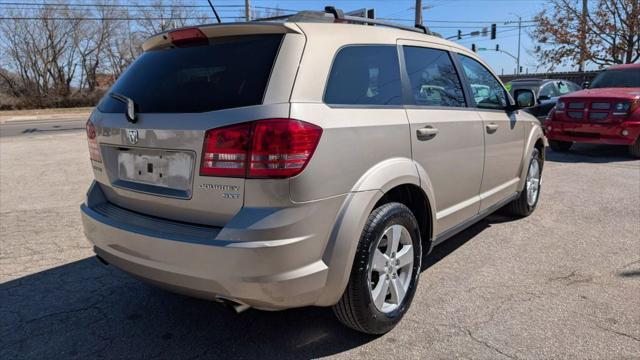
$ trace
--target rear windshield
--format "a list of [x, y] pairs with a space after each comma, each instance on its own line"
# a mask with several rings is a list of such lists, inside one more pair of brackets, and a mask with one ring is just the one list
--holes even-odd
[[611, 70], [605, 71], [596, 76], [589, 88], [613, 88], [640, 87], [640, 69], [636, 68], [630, 68], [632, 69]]
[[[262, 104], [265, 89], [282, 39], [281, 33], [274, 35], [257, 35], [211, 39], [209, 45], [192, 47], [153, 50], [143, 53], [116, 82], [110, 91], [130, 98], [136, 103], [138, 113], [195, 113]], [[98, 106], [99, 111], [110, 113], [125, 112], [125, 105], [106, 94]]]

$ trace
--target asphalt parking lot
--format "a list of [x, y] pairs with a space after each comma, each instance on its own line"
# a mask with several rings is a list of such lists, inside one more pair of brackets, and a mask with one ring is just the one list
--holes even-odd
[[607, 359], [640, 358], [640, 161], [626, 156], [626, 149], [597, 146], [578, 146], [570, 155], [548, 152], [539, 207], [531, 217], [514, 221], [497, 213], [436, 248], [427, 259], [412, 308], [397, 328], [382, 337], [365, 336], [341, 327], [329, 309], [309, 308], [277, 312], [250, 310], [237, 316], [209, 302], [176, 295], [153, 288], [95, 260], [81, 229], [78, 207], [91, 178], [87, 147], [83, 131], [63, 130], [20, 134], [0, 139], [0, 359], [45, 358], [312, 358], [330, 356], [344, 358], [453, 358], [495, 359], [506, 358], [578, 358]]

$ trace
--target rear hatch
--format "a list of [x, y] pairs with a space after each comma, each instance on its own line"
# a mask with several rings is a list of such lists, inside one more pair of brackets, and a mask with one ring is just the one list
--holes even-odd
[[[251, 34], [251, 27], [231, 26], [218, 29], [188, 30], [192, 33], [161, 34], [147, 41], [144, 52], [117, 81], [99, 104], [88, 124], [95, 133], [99, 154], [91, 157], [95, 176], [108, 201], [117, 206], [137, 212], [173, 220], [221, 227], [243, 207], [245, 180], [243, 176], [214, 176], [201, 169], [202, 164], [213, 159], [203, 159], [203, 146], [207, 130], [259, 119], [288, 117], [289, 105], [283, 102], [266, 104], [264, 100], [270, 77], [287, 29], [270, 28], [268, 33]], [[133, 118], [126, 117], [127, 107], [121, 98], [131, 99], [134, 105]], [[218, 166], [232, 168], [238, 164], [218, 158]]]

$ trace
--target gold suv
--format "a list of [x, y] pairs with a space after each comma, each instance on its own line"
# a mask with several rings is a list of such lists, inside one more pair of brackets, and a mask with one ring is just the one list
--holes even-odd
[[174, 30], [153, 36], [144, 43], [144, 52], [111, 88], [87, 122], [87, 136], [95, 179], [81, 208], [85, 233], [101, 260], [149, 282], [177, 292], [224, 302], [239, 310], [249, 307], [270, 310], [307, 306], [332, 306], [340, 322], [365, 333], [385, 333], [394, 327], [409, 308], [418, 283], [422, 256], [441, 242], [505, 205], [515, 216], [527, 216], [537, 207], [544, 156], [544, 137], [538, 120], [519, 109], [535, 104], [535, 95], [528, 89], [510, 96], [494, 72], [479, 58], [465, 48], [422, 31], [339, 14], [305, 12], [275, 21], [208, 25]]

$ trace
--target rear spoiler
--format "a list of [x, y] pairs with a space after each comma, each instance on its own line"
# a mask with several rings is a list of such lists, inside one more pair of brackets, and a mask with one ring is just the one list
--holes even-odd
[[274, 34], [303, 33], [296, 24], [288, 23], [258, 22], [242, 23], [205, 24], [197, 26], [174, 29], [157, 34], [152, 36], [145, 41], [142, 46], [143, 50], [146, 51], [157, 48], [167, 47], [172, 45], [169, 33], [175, 31], [187, 29], [197, 29], [209, 38], [243, 35]]

